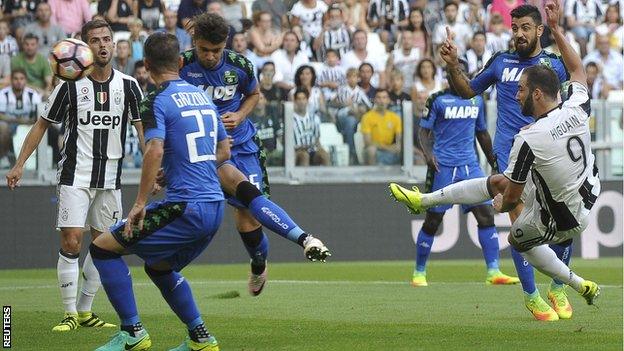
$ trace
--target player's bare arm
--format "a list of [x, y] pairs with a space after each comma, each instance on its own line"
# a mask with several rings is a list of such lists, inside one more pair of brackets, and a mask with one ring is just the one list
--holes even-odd
[[236, 127], [246, 119], [248, 115], [252, 112], [259, 100], [259, 88], [257, 87], [248, 95], [246, 95], [238, 111], [234, 112], [226, 112], [221, 116], [223, 124], [226, 129], [232, 129]]
[[464, 98], [471, 98], [477, 95], [470, 86], [470, 81], [467, 76], [463, 71], [459, 62], [458, 57], [457, 48], [454, 39], [455, 35], [447, 25], [446, 29], [447, 35], [446, 39], [440, 48], [440, 55], [447, 64], [447, 71], [450, 78], [450, 82], [457, 93]]
[[146, 147], [144, 137], [144, 132], [142, 123], [139, 121], [133, 123], [134, 128], [137, 132], [137, 136], [139, 140], [139, 145], [142, 153], [145, 153], [146, 149]]
[[545, 5], [546, 16], [547, 18], [547, 23], [553, 34], [554, 39], [561, 53], [562, 59], [570, 74], [570, 80], [578, 82], [587, 88], [587, 79], [580, 56], [577, 54], [568, 42], [559, 26], [560, 14], [559, 3], [555, 1]]
[[217, 143], [217, 152], [216, 159], [217, 165], [219, 165], [226, 161], [230, 159], [230, 142], [229, 138], [227, 138]]
[[419, 128], [418, 134], [421, 148], [423, 152], [426, 162], [428, 166], [433, 168], [437, 173], [439, 170], [438, 164], [433, 151], [434, 139], [433, 130], [424, 128]]
[[476, 131], [476, 137], [481, 148], [485, 155], [489, 165], [494, 169], [497, 168], [496, 163], [496, 157], [493, 151], [492, 143], [490, 135], [487, 131]]
[[14, 167], [6, 174], [7, 186], [12, 190], [14, 190], [22, 176], [24, 164], [37, 147], [51, 123], [40, 117], [30, 130], [22, 146]]

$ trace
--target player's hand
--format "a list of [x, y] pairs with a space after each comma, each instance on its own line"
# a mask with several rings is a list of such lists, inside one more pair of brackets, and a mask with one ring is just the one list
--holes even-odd
[[433, 155], [427, 156], [425, 155], [426, 162], [428, 166], [432, 168], [437, 172], [439, 172], [439, 168], [437, 160], [435, 156]]
[[221, 116], [223, 124], [226, 129], [233, 129], [236, 127], [243, 121], [244, 117], [240, 114], [237, 112], [226, 112]]
[[163, 168], [160, 168], [156, 176], [156, 180], [153, 187], [151, 194], [155, 195], [161, 191], [165, 186], [166, 188], [166, 180]]
[[545, 5], [546, 19], [547, 25], [552, 29], [558, 29], [560, 12], [559, 5], [557, 0], [553, 1], [551, 1]]
[[500, 213], [502, 212], [503, 199], [503, 195], [500, 193], [499, 193], [494, 197], [493, 202], [493, 206], [495, 210], [496, 211]]
[[442, 44], [440, 48], [440, 55], [443, 60], [449, 65], [454, 64], [459, 64], [458, 58], [457, 47], [454, 41], [455, 34], [451, 30], [447, 25], [446, 30], [447, 36], [445, 40]]
[[18, 166], [14, 166], [6, 175], [7, 182], [7, 186], [8, 186], [10, 190], [14, 190], [17, 187], [18, 183], [21, 178], [23, 174], [23, 168]]
[[126, 223], [124, 229], [124, 238], [128, 239], [132, 238], [133, 231], [136, 229], [140, 231], [143, 229], [143, 220], [145, 216], [145, 209], [144, 205], [138, 204], [135, 203], [128, 215]]

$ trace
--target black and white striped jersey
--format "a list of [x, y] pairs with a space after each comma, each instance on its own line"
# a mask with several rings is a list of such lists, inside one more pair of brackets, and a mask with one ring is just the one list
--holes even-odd
[[586, 87], [578, 82], [571, 82], [568, 94], [569, 98], [563, 104], [549, 112], [528, 128], [521, 130], [515, 137], [509, 160], [509, 165], [503, 174], [513, 182], [525, 183], [530, 176], [535, 185], [536, 197], [541, 209], [541, 219], [544, 225], [549, 226], [555, 223], [557, 231], [564, 231], [576, 228], [589, 213], [600, 192], [600, 183], [595, 165], [595, 157], [591, 149], [591, 139], [589, 125], [590, 101]]
[[347, 52], [351, 49], [351, 34], [346, 25], [342, 25], [342, 26], [336, 29], [331, 29], [323, 32], [323, 40], [322, 51], [323, 58], [325, 58], [328, 49], [332, 49], [338, 51], [341, 58]]
[[16, 95], [11, 86], [9, 86], [0, 90], [0, 113], [12, 118], [31, 118], [34, 123], [38, 105], [42, 102], [41, 95], [35, 90], [26, 86], [23, 91], [17, 95]]
[[59, 164], [58, 177], [58, 185], [68, 185], [77, 187], [107, 189], [119, 189], [121, 170], [127, 130], [127, 122], [140, 122], [139, 105], [142, 99], [141, 89], [135, 79], [114, 69], [109, 79], [105, 82], [98, 82], [89, 77], [73, 82], [64, 82], [55, 87], [44, 108], [41, 118], [53, 123], [65, 123], [64, 143]]

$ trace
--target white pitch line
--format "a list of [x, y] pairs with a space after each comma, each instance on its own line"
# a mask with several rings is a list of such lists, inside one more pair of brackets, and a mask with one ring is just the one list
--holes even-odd
[[[309, 280], [272, 280], [268, 279], [268, 284], [285, 284], [318, 285], [378, 285], [382, 286], [386, 285], [399, 286], [408, 286], [410, 282], [404, 281], [347, 281], [341, 280], [331, 281]], [[189, 281], [191, 285], [229, 285], [246, 284], [247, 280], [215, 280], [193, 281]], [[0, 287], [0, 291], [11, 291], [36, 288], [34, 289], [46, 289], [57, 288], [57, 285], [28, 285], [24, 286], [10, 286]], [[432, 287], [437, 285], [444, 286], [467, 286], [486, 285], [481, 282], [429, 282]], [[133, 283], [133, 286], [149, 286], [154, 285], [150, 282], [140, 282], [136, 283]], [[617, 288], [622, 289], [623, 285], [600, 285], [601, 288]]]

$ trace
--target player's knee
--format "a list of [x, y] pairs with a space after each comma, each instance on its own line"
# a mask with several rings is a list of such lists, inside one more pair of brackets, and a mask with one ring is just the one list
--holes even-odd
[[73, 231], [69, 232], [63, 231], [61, 235], [61, 248], [64, 252], [72, 254], [79, 254], [81, 250], [82, 237], [82, 233]]
[[250, 247], [258, 247], [260, 244], [262, 240], [264, 235], [262, 230], [261, 226], [247, 232], [239, 231], [241, 238], [246, 245]]
[[472, 212], [477, 222], [478, 227], [482, 228], [493, 227], [494, 225], [494, 215], [492, 207], [488, 205], [482, 205], [474, 208]]
[[144, 270], [146, 273], [150, 278], [164, 276], [172, 273], [174, 271], [170, 268], [162, 267], [164, 269], [160, 269], [160, 267], [151, 267], [146, 264], [144, 266]]
[[422, 230], [426, 233], [430, 235], [437, 235], [439, 226], [442, 222], [444, 214], [443, 213], [427, 212], [423, 225]]
[[248, 181], [244, 181], [239, 183], [236, 189], [236, 198], [247, 207], [248, 207], [251, 202], [258, 197], [263, 195], [258, 188]]
[[120, 254], [104, 249], [98, 246], [94, 243], [91, 243], [89, 247], [89, 251], [90, 253], [92, 258], [98, 260], [104, 260], [120, 258], [121, 256]]

